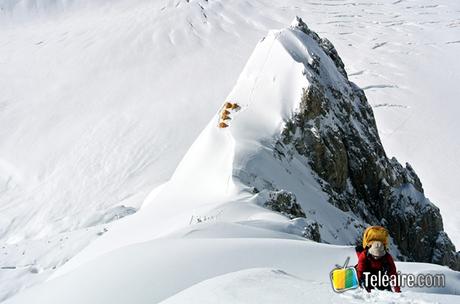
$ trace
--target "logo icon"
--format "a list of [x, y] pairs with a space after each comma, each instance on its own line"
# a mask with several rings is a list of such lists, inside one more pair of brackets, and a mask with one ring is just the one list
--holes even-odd
[[330, 272], [330, 276], [332, 287], [335, 292], [343, 292], [351, 289], [355, 289], [359, 286], [358, 281], [356, 269], [353, 267], [348, 267], [348, 264], [351, 257], [347, 257], [343, 266], [337, 265], [336, 263], [336, 268]]

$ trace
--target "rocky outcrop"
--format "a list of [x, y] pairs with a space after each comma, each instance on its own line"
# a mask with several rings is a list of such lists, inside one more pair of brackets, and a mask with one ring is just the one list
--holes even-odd
[[[296, 154], [306, 157], [324, 192], [328, 194], [330, 203], [344, 211], [350, 211], [362, 218], [366, 224], [387, 226], [394, 243], [398, 246], [403, 258], [411, 261], [430, 262], [449, 266], [460, 271], [460, 253], [455, 251], [454, 246], [443, 229], [442, 219], [438, 208], [425, 197], [422, 184], [412, 167], [408, 163], [404, 167], [394, 158], [388, 158], [380, 140], [373, 112], [362, 89], [349, 81], [342, 61], [333, 45], [310, 30], [302, 20], [298, 19], [294, 27], [313, 38], [334, 63], [342, 80], [340, 84], [332, 79], [329, 71], [324, 70], [318, 56], [314, 56], [305, 72], [309, 85], [303, 92], [299, 111], [285, 125], [284, 130], [275, 150], [282, 154], [277, 156], [288, 158]], [[281, 205], [292, 205], [292, 200], [286, 199], [283, 193], [272, 201], [281, 201]]]
[[306, 217], [304, 212], [301, 207], [297, 202], [295, 195], [290, 192], [283, 190], [279, 191], [273, 191], [269, 192], [268, 197], [265, 201], [264, 206], [272, 210], [280, 213], [292, 219], [301, 217], [304, 218]]
[[303, 229], [302, 236], [306, 238], [314, 241], [319, 242], [321, 241], [321, 237], [320, 232], [319, 230], [320, 226], [316, 221], [308, 221], [304, 224]]

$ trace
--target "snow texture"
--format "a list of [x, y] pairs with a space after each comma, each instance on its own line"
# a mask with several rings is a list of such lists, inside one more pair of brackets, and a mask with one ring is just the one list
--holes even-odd
[[[299, 167], [286, 168], [293, 174], [272, 175], [282, 170], [271, 161], [270, 141], [294, 110], [300, 97], [302, 64], [294, 58], [307, 55], [291, 30], [272, 32], [258, 45], [235, 86], [235, 82], [257, 41], [271, 28], [283, 28], [296, 14], [301, 16], [332, 41], [345, 61], [350, 78], [364, 88], [375, 109], [381, 137], [388, 154], [413, 164], [424, 183], [425, 193], [440, 205], [447, 231], [459, 245], [460, 229], [456, 182], [460, 171], [456, 153], [460, 147], [457, 131], [459, 64], [457, 60], [460, 6], [452, 0], [393, 1], [254, 1], [68, 1], [0, 0], [0, 239], [3, 243], [0, 267], [0, 301], [25, 287], [45, 280], [56, 270], [55, 279], [24, 292], [12, 299], [12, 303], [61, 302], [90, 303], [133, 301], [159, 301], [207, 279], [230, 273], [228, 277], [216, 277], [216, 284], [225, 286], [228, 278], [266, 277], [267, 285], [293, 283], [292, 302], [298, 301], [299, 287], [310, 282], [319, 289], [318, 298], [333, 301], [326, 277], [331, 266], [354, 254], [350, 248], [312, 243], [302, 239], [303, 221], [292, 220], [264, 208], [243, 181], [254, 178], [245, 171], [273, 177], [275, 183], [299, 189], [307, 215], [330, 224], [321, 228], [326, 242], [347, 244], [357, 237], [347, 224], [354, 215], [342, 213], [328, 204], [313, 176], [297, 180]], [[355, 294], [342, 296], [346, 301], [420, 303], [433, 301], [430, 295]], [[217, 110], [233, 87], [227, 99], [240, 103], [243, 109], [235, 115], [228, 130], [217, 130]], [[449, 293], [458, 295], [458, 275], [453, 273]], [[192, 299], [202, 299], [200, 286], [184, 294]], [[442, 296], [435, 301], [458, 302], [457, 296]], [[90, 246], [60, 269], [60, 266], [91, 242]], [[178, 262], [191, 269], [181, 272]], [[140, 212], [124, 217], [141, 207]]]

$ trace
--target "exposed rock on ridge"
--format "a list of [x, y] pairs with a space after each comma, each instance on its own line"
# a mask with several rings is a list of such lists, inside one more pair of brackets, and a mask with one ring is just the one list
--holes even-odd
[[382, 225], [388, 228], [391, 236], [405, 259], [413, 261], [430, 262], [449, 266], [453, 269], [460, 270], [460, 255], [443, 229], [442, 219], [438, 208], [425, 197], [421, 182], [412, 167], [407, 163], [404, 168], [395, 158], [388, 158], [380, 140], [372, 109], [368, 103], [364, 91], [348, 80], [343, 63], [333, 45], [310, 30], [299, 17], [292, 27], [312, 37], [326, 54], [331, 58], [341, 76], [345, 85], [336, 85], [330, 77], [330, 72], [324, 70], [318, 56], [312, 55], [314, 59], [304, 71], [310, 85], [304, 90], [299, 110], [286, 124], [280, 140], [277, 144], [278, 157], [292, 158], [296, 154], [306, 157], [324, 191], [328, 194], [330, 203], [344, 211], [350, 211], [362, 218], [365, 223], [375, 225]]

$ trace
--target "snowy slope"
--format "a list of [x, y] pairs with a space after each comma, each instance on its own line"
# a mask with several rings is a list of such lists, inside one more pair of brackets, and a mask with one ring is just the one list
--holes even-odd
[[[352, 247], [315, 243], [301, 238], [302, 219], [290, 220], [286, 217], [262, 207], [258, 201], [259, 194], [252, 194], [245, 183], [245, 175], [260, 169], [256, 176], [262, 181], [269, 175], [280, 175], [291, 188], [298, 179], [304, 186], [306, 206], [314, 211], [325, 232], [341, 227], [338, 237], [325, 234], [325, 241], [342, 243], [355, 238], [352, 227], [344, 225], [353, 216], [344, 213], [329, 204], [313, 178], [308, 175], [294, 173], [284, 176], [273, 157], [273, 138], [282, 131], [283, 123], [299, 105], [301, 92], [306, 80], [303, 71], [313, 55], [320, 56], [325, 79], [332, 79], [339, 87], [343, 80], [333, 62], [312, 38], [294, 27], [278, 31], [272, 31], [258, 44], [227, 99], [241, 101], [241, 111], [232, 114], [229, 129], [218, 129], [216, 114], [185, 155], [169, 182], [152, 193], [137, 213], [111, 224], [108, 232], [59, 269], [52, 279], [14, 297], [5, 303], [26, 303], [33, 301], [40, 303], [124, 303], [131, 301], [138, 303], [158, 303], [164, 300], [174, 303], [202, 302], [216, 296], [221, 303], [246, 303], [261, 294], [275, 301], [279, 296], [290, 302], [298, 302], [307, 297], [315, 299], [318, 303], [379, 302], [415, 303], [441, 299], [443, 303], [453, 303], [458, 300], [458, 287], [460, 280], [458, 273], [437, 265], [404, 263], [397, 264], [402, 271], [443, 273], [447, 276], [445, 288], [413, 291], [403, 295], [382, 292], [369, 295], [360, 291], [339, 295], [332, 291], [329, 284], [329, 271], [348, 256], [356, 263], [356, 256]], [[275, 285], [281, 291], [276, 295], [265, 291]], [[419, 292], [447, 294], [441, 297]]]
[[[325, 67], [325, 78], [331, 77], [340, 85], [344, 80], [338, 76], [334, 63], [319, 47], [314, 40], [296, 28], [279, 31], [272, 31], [258, 44], [232, 90], [226, 100], [235, 100], [240, 104], [241, 110], [232, 114], [228, 129], [217, 128], [218, 114], [213, 118], [190, 148], [167, 184], [148, 198], [139, 212], [116, 223], [107, 233], [58, 271], [58, 275], [99, 255], [135, 242], [142, 242], [188, 225], [194, 220], [190, 216], [250, 224], [254, 221], [273, 221], [279, 225], [293, 225], [285, 217], [271, 212], [257, 205], [263, 204], [264, 191], [254, 195], [247, 180], [255, 177], [255, 184], [261, 183], [259, 189], [266, 189], [263, 183], [269, 183], [286, 190], [295, 191], [304, 210], [320, 223], [323, 241], [336, 244], [351, 243], [359, 237], [355, 227], [346, 223], [359, 220], [351, 214], [347, 214], [331, 205], [308, 167], [300, 162], [293, 164], [277, 162], [273, 155], [275, 138], [281, 133], [284, 123], [299, 107], [302, 90], [308, 83], [303, 72], [314, 53], [318, 55]], [[300, 232], [304, 224], [298, 221]], [[289, 166], [288, 170], [282, 166]]]
[[239, 1], [232, 4], [218, 1], [141, 1], [91, 2], [19, 1], [3, 0], [0, 35], [2, 72], [0, 175], [2, 216], [0, 229], [5, 241], [12, 242], [31, 237], [43, 237], [51, 233], [88, 226], [88, 217], [101, 216], [110, 206], [126, 204], [137, 208], [151, 188], [166, 181], [189, 146], [226, 95], [255, 43], [269, 28], [278, 28], [290, 21], [294, 15], [301, 15], [318, 30], [333, 41], [344, 59], [352, 79], [365, 89], [373, 105], [386, 149], [402, 161], [410, 161], [421, 177], [429, 197], [440, 206], [449, 232], [455, 237], [460, 226], [456, 209], [447, 207], [456, 203], [455, 182], [459, 169], [454, 153], [459, 150], [459, 142], [454, 135], [459, 126], [455, 116], [459, 109], [454, 99], [459, 68], [453, 59], [458, 49], [458, 3], [454, 1], [397, 1], [393, 4], [385, 2], [333, 1], [316, 2], [282, 1], [275, 4], [264, 1]]
[[[276, 301], [283, 298], [286, 303], [304, 303], [308, 299], [320, 303], [455, 303], [460, 299], [458, 286], [460, 281], [458, 273], [436, 265], [426, 264], [417, 264], [416, 269], [424, 269], [425, 273], [445, 273], [447, 286], [444, 290], [438, 290], [437, 294], [421, 292], [415, 289], [398, 294], [386, 292], [375, 292], [368, 294], [360, 290], [349, 292], [339, 295], [332, 291], [328, 275], [336, 263], [342, 263], [348, 255], [356, 262], [355, 248], [320, 244], [309, 241], [251, 237], [249, 231], [236, 233], [230, 238], [222, 238], [215, 234], [211, 223], [208, 233], [195, 238], [192, 233], [184, 238], [172, 238], [155, 240], [125, 247], [103, 256], [64, 276], [34, 287], [5, 302], [9, 304], [23, 303], [109, 303], [113, 304], [122, 303], [165, 303], [260, 303], [265, 299], [270, 303], [280, 303]], [[399, 263], [398, 266], [403, 272], [410, 263]], [[190, 232], [206, 224], [199, 224], [189, 228]], [[232, 227], [227, 227], [226, 231], [232, 231]]]
[[285, 272], [281, 270], [262, 268], [256, 268], [231, 273], [203, 281], [161, 302], [165, 304], [182, 303], [199, 303], [203, 304], [212, 303], [280, 303], [284, 302], [291, 303], [303, 303], [307, 301], [317, 303], [455, 303], [459, 300], [459, 296], [436, 294], [418, 294], [406, 291], [402, 294], [392, 294], [385, 292], [374, 292], [370, 294], [362, 290], [355, 290], [342, 294], [331, 293], [329, 282], [319, 282], [314, 279], [305, 279]]
[[[2, 242], [9, 243], [6, 253], [0, 260], [2, 266], [31, 264], [45, 270], [38, 279], [30, 266], [20, 270], [0, 269], [0, 277], [2, 294], [8, 294], [29, 282], [40, 282], [94, 238], [103, 228], [97, 226], [70, 245], [52, 241], [67, 237], [68, 231], [93, 226], [130, 213], [122, 205], [138, 208], [152, 188], [167, 181], [187, 150], [228, 94], [254, 46], [268, 29], [284, 27], [295, 15], [301, 15], [323, 35], [331, 39], [344, 60], [351, 78], [364, 88], [373, 105], [384, 145], [388, 152], [403, 161], [410, 161], [423, 181], [427, 194], [441, 209], [448, 233], [457, 243], [460, 229], [458, 208], [453, 208], [457, 199], [455, 185], [460, 171], [455, 153], [460, 147], [457, 137], [458, 120], [451, 118], [459, 112], [456, 101], [459, 63], [452, 60], [458, 51], [459, 9], [457, 1], [311, 1], [159, 1], [22, 1], [0, 0], [0, 8], [0, 152], [0, 235]], [[174, 204], [154, 218], [140, 215], [139, 236], [115, 227], [113, 246], [120, 247], [128, 238], [133, 243], [172, 231], [195, 217], [223, 217], [219, 205], [229, 199], [246, 202], [245, 195], [235, 194], [234, 185], [212, 178], [212, 169], [205, 182], [218, 186], [214, 197], [209, 197], [178, 215]], [[241, 217], [247, 221], [249, 214], [256, 214], [251, 225], [261, 225], [259, 219], [276, 219], [269, 224], [283, 231], [296, 231], [297, 226], [263, 210], [255, 204], [247, 206]], [[203, 136], [224, 150], [235, 145], [231, 140]], [[170, 228], [167, 222], [151, 223], [171, 213], [182, 219]], [[177, 171], [175, 180], [180, 180], [180, 172], [197, 169], [189, 163], [186, 167]], [[21, 250], [9, 250], [14, 247], [24, 248], [31, 256], [23, 259]], [[186, 202], [189, 197], [186, 191], [174, 197]], [[229, 171], [228, 162], [224, 162], [215, 171]], [[102, 241], [111, 244], [93, 252], [103, 252], [112, 246], [112, 241]], [[32, 247], [28, 241], [12, 244], [30, 238], [37, 239]], [[355, 237], [344, 232], [342, 240], [347, 241]], [[313, 199], [319, 204], [323, 198], [319, 195]], [[332, 217], [347, 218], [334, 212]], [[148, 200], [155, 207], [153, 195]]]

